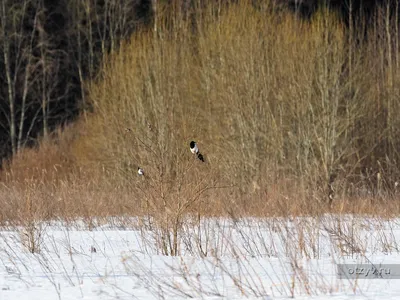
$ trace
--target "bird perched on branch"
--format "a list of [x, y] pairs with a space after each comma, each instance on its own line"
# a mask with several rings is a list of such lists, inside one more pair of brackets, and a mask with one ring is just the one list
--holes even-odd
[[138, 171], [137, 172], [139, 176], [144, 176], [144, 172], [142, 168], [138, 167]]
[[203, 162], [205, 162], [203, 155], [200, 153], [197, 145], [195, 141], [191, 141], [190, 144], [190, 149], [193, 154], [197, 155], [198, 159], [202, 161]]

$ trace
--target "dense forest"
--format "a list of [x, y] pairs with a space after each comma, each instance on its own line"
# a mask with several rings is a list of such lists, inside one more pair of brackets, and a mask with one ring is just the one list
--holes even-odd
[[[85, 96], [85, 82], [96, 77], [100, 63], [105, 54], [119, 46], [120, 41], [128, 38], [137, 28], [151, 26], [157, 1], [145, 0], [124, 1], [106, 0], [87, 0], [83, 1], [65, 0], [56, 1], [42, 0], [3, 0], [1, 4], [0, 45], [0, 158], [8, 157], [27, 145], [33, 145], [38, 136], [46, 135], [57, 126], [73, 119], [83, 110], [89, 108]], [[280, 9], [285, 7], [305, 18], [309, 18], [321, 5], [340, 11], [341, 17], [348, 23], [351, 19], [358, 20], [355, 30], [365, 30], [366, 25], [382, 6], [389, 5], [392, 14], [398, 7], [394, 0], [390, 3], [383, 1], [322, 1], [312, 0], [304, 1], [276, 0], [273, 5]], [[187, 0], [160, 2], [171, 10], [179, 8], [187, 11], [200, 6], [207, 1]], [[254, 5], [264, 5], [266, 1], [253, 1]], [[217, 3], [229, 1], [213, 1]]]
[[[250, 214], [313, 213], [329, 204], [335, 208], [353, 210], [357, 202], [360, 211], [367, 209], [399, 211], [400, 147], [400, 13], [398, 1], [258, 1], [178, 0], [174, 1], [88, 0], [2, 0], [0, 8], [0, 157], [4, 159], [0, 180], [5, 183], [2, 216], [7, 220], [26, 207], [23, 194], [37, 200], [36, 208], [42, 216], [69, 215], [73, 216], [166, 211], [170, 214], [201, 210], [209, 214], [231, 213], [230, 209]], [[191, 140], [196, 140], [205, 158], [205, 164], [192, 159], [188, 146]], [[137, 167], [143, 168], [148, 180], [141, 182], [137, 175]], [[391, 206], [382, 206], [382, 199], [392, 199]]]
[[45, 136], [57, 126], [76, 118], [80, 111], [89, 108], [85, 99], [85, 82], [96, 77], [103, 56], [111, 50], [116, 48], [122, 40], [127, 39], [138, 27], [147, 25], [151, 19], [152, 9], [150, 1], [102, 1], [90, 0], [86, 1], [62, 0], [58, 1], [46, 0], [2, 0], [0, 7], [0, 158], [5, 158], [24, 147], [33, 145], [38, 136]]

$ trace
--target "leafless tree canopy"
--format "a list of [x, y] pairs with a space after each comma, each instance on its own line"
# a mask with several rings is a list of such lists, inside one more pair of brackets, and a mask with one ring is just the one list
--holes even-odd
[[36, 138], [40, 135], [46, 135], [58, 125], [74, 119], [82, 109], [88, 109], [84, 94], [84, 81], [95, 77], [102, 57], [112, 48], [118, 47], [121, 40], [128, 37], [138, 26], [149, 22], [151, 15], [151, 1], [81, 0], [2, 0], [0, 4], [0, 160], [18, 151], [22, 146], [34, 144]]
[[[24, 146], [33, 145], [38, 136], [45, 136], [57, 126], [74, 119], [80, 112], [91, 108], [85, 98], [85, 82], [95, 77], [104, 54], [118, 47], [119, 43], [130, 36], [138, 26], [150, 24], [157, 5], [162, 5], [168, 9], [180, 9], [189, 13], [191, 9], [200, 7], [208, 0], [186, 0], [166, 1], [158, 0], [62, 0], [58, 1], [46, 0], [2, 0], [0, 4], [0, 160], [18, 152]], [[308, 17], [320, 7], [324, 6], [340, 11], [343, 18], [351, 30], [360, 26], [364, 29], [367, 22], [356, 23], [360, 15], [370, 18], [386, 7], [393, 16], [398, 9], [397, 1], [374, 1], [348, 0], [344, 1], [290, 0], [272, 0], [273, 7], [288, 7], [304, 16]], [[267, 1], [254, 0], [254, 5], [263, 6]], [[233, 0], [219, 1], [226, 4]]]

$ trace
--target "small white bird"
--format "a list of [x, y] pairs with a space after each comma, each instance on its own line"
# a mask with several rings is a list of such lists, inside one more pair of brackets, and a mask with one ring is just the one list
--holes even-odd
[[205, 162], [204, 159], [203, 155], [200, 153], [197, 145], [195, 141], [191, 141], [190, 144], [190, 149], [193, 154], [196, 154], [199, 159], [203, 162]]
[[139, 176], [144, 176], [144, 172], [142, 168], [138, 167], [138, 171], [137, 172]]

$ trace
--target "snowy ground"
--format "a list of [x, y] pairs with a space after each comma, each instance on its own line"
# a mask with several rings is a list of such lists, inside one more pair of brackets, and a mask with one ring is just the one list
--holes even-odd
[[[17, 299], [181, 299], [189, 298], [200, 299], [284, 299], [293, 297], [303, 299], [400, 299], [400, 279], [337, 279], [336, 263], [398, 263], [400, 268], [400, 219], [387, 220], [348, 216], [326, 216], [318, 218], [270, 219], [246, 219], [233, 221], [228, 219], [204, 219], [200, 224], [189, 220], [185, 222], [179, 237], [180, 245], [180, 255], [175, 257], [162, 255], [159, 243], [163, 235], [154, 227], [139, 225], [139, 220], [121, 223], [112, 220], [107, 224], [88, 229], [81, 223], [67, 225], [57, 222], [26, 227], [0, 228], [0, 300]], [[36, 253], [28, 252], [34, 245]]]

